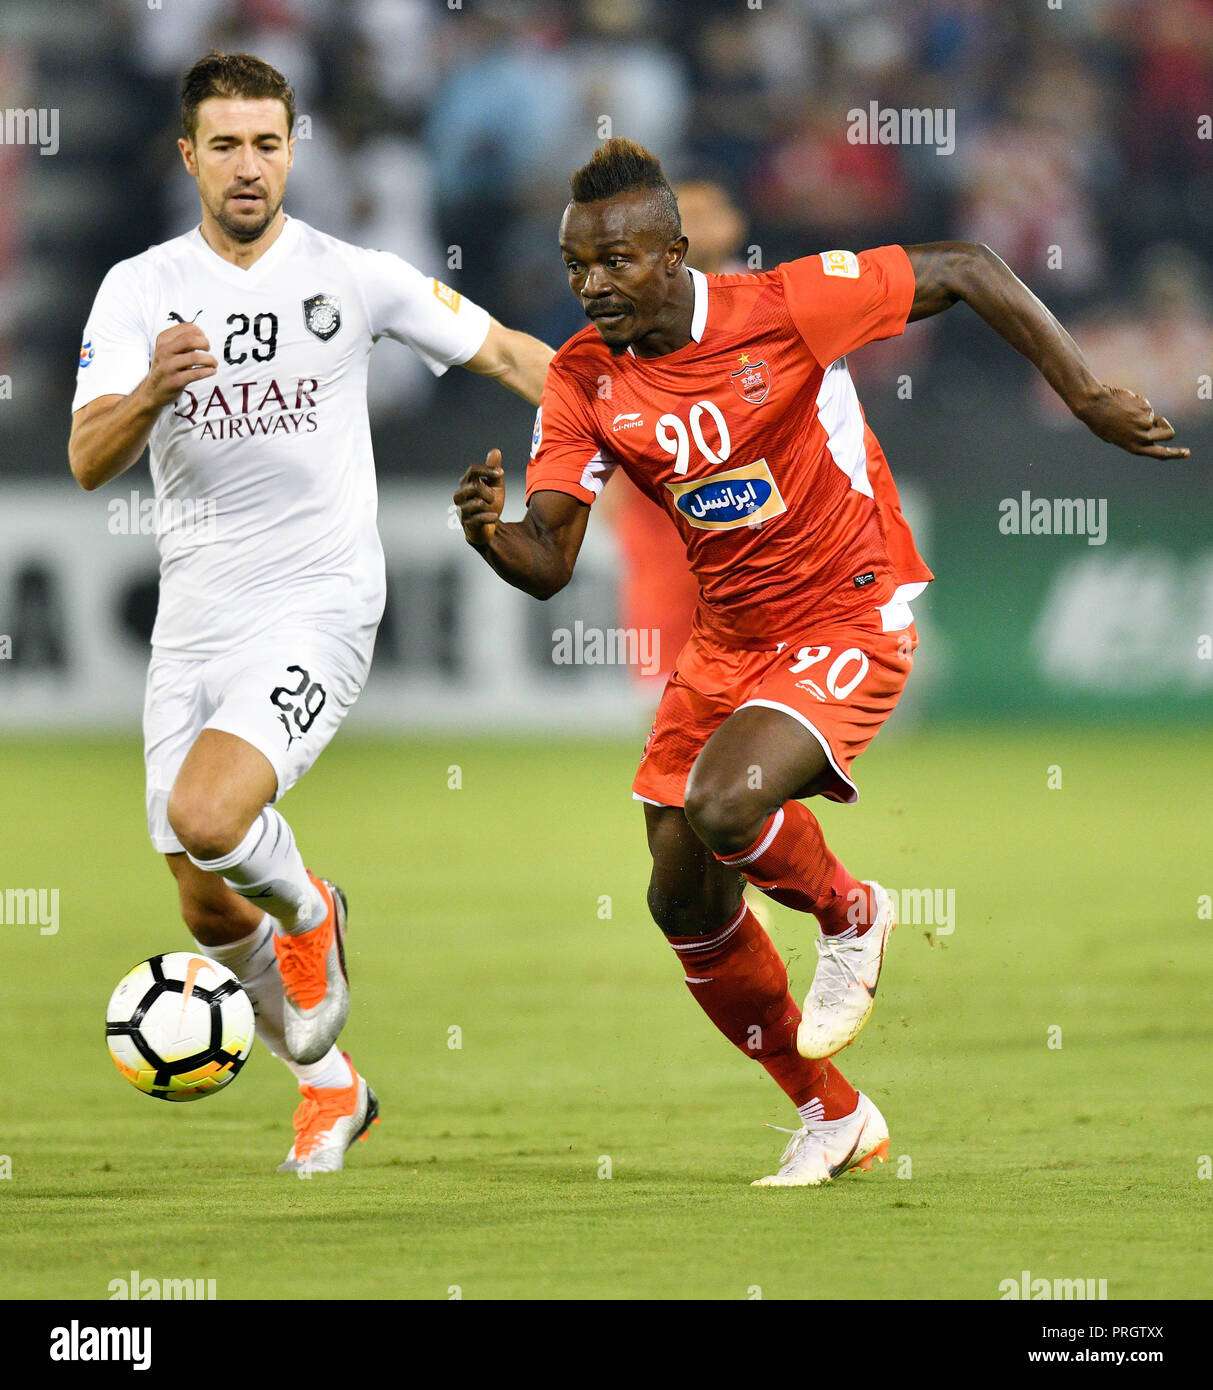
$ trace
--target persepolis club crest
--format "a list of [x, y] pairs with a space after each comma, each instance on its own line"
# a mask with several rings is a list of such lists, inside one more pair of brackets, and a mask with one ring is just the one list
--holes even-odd
[[337, 333], [341, 325], [340, 302], [337, 296], [325, 294], [317, 294], [303, 301], [305, 326], [313, 335], [326, 342]]
[[765, 362], [750, 363], [744, 353], [741, 358], [742, 364], [738, 370], [732, 373], [730, 378], [735, 389], [742, 399], [752, 404], [760, 404], [767, 396], [771, 383], [770, 371]]

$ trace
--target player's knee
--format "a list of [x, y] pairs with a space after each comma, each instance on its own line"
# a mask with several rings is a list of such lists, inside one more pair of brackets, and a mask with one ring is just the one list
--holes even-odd
[[711, 891], [705, 886], [704, 890], [689, 896], [670, 892], [655, 879], [650, 884], [647, 901], [650, 914], [664, 935], [673, 937], [706, 935], [724, 925], [737, 910], [744, 884], [740, 883], [723, 891]]
[[172, 830], [187, 852], [196, 859], [207, 860], [218, 858], [231, 853], [241, 842], [248, 829], [243, 817], [194, 795], [187, 789], [174, 787], [167, 806], [167, 817]]
[[718, 779], [709, 774], [697, 774], [693, 768], [686, 790], [685, 811], [686, 818], [698, 837], [717, 855], [739, 854], [755, 842], [766, 818], [767, 810], [760, 797], [733, 778]]
[[661, 931], [668, 936], [676, 936], [690, 934], [681, 930], [689, 917], [688, 906], [662, 890], [655, 884], [650, 884], [647, 897], [647, 903], [650, 914]]

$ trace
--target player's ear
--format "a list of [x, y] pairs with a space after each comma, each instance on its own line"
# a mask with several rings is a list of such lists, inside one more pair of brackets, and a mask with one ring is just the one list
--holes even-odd
[[179, 138], [177, 144], [187, 171], [191, 176], [197, 178], [198, 172], [195, 150], [192, 142], [184, 138]]
[[672, 276], [682, 268], [689, 245], [689, 239], [683, 235], [670, 243], [667, 249], [665, 263], [668, 276]]
[[293, 161], [295, 149], [296, 137], [291, 135], [288, 140], [288, 157], [286, 165], [287, 173], [293, 168]]

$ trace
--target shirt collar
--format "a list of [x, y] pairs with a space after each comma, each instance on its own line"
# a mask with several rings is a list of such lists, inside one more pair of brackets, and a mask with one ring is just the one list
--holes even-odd
[[708, 286], [706, 276], [700, 271], [692, 267], [688, 267], [694, 290], [694, 303], [692, 321], [690, 330], [693, 341], [701, 342], [705, 329], [708, 310]]

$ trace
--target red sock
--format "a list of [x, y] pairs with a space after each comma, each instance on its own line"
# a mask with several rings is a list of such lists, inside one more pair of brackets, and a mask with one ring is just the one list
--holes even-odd
[[826, 846], [819, 822], [810, 810], [799, 801], [789, 800], [765, 823], [756, 842], [738, 855], [716, 856], [720, 862], [739, 871], [774, 900], [795, 909], [817, 915], [824, 935], [835, 935], [854, 925], [861, 936], [875, 915], [875, 904], [870, 888], [854, 878]]
[[683, 966], [689, 990], [718, 1029], [745, 1054], [760, 1062], [797, 1108], [812, 1107], [807, 1118], [832, 1120], [852, 1113], [858, 1102], [857, 1093], [830, 1061], [804, 1060], [796, 1050], [795, 1039], [802, 1012], [789, 993], [786, 967], [761, 924], [743, 902], [737, 915], [724, 927], [708, 936], [667, 938]]

